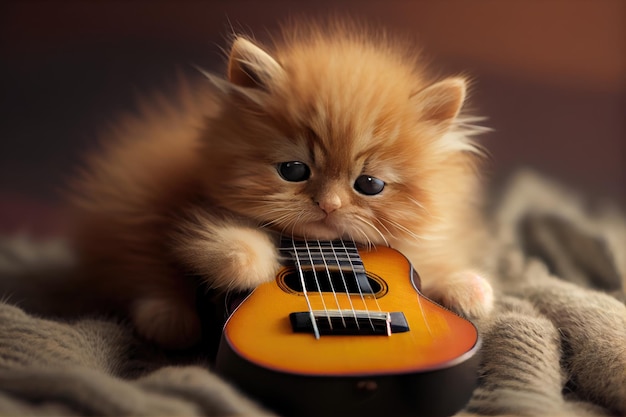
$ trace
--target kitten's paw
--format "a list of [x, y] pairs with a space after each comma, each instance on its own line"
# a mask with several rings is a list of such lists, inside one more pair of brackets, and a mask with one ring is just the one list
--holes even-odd
[[181, 349], [190, 347], [199, 342], [201, 335], [201, 323], [196, 311], [190, 306], [180, 300], [169, 297], [155, 297], [142, 298], [135, 301], [131, 311], [131, 316], [137, 330], [145, 338], [156, 343], [162, 347], [169, 349]]
[[252, 289], [263, 283], [270, 281], [275, 278], [277, 272], [280, 267], [277, 250], [274, 244], [265, 232], [251, 228], [229, 227], [220, 231], [220, 237], [221, 247], [216, 248], [216, 258], [214, 267], [210, 274], [211, 280], [210, 285], [217, 288], [226, 288], [242, 290]]
[[439, 302], [443, 305], [469, 318], [481, 318], [486, 316], [492, 311], [494, 304], [493, 288], [486, 279], [474, 272], [470, 271], [463, 271], [457, 273], [434, 285], [430, 288], [427, 295]]
[[175, 255], [184, 266], [204, 280], [208, 287], [223, 290], [250, 290], [265, 282], [272, 280], [280, 267], [278, 251], [268, 232], [247, 224], [239, 224], [236, 219], [216, 219], [204, 212], [193, 212], [191, 221], [183, 222], [179, 232], [174, 238], [176, 243], [173, 248]]

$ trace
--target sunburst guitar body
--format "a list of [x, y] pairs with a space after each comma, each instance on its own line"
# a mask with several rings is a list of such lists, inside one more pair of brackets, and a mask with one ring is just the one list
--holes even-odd
[[363, 416], [446, 416], [454, 414], [465, 406], [475, 386], [480, 342], [477, 330], [472, 323], [423, 296], [420, 292], [419, 276], [405, 257], [393, 249], [382, 247], [365, 250], [349, 242], [292, 241], [283, 239], [281, 250], [290, 261], [279, 273], [274, 281], [258, 286], [230, 315], [224, 327], [216, 362], [218, 372], [267, 407], [283, 415], [338, 416], [358, 415]]

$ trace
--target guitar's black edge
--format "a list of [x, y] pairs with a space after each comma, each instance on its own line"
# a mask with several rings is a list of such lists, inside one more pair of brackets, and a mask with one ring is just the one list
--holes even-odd
[[267, 408], [285, 416], [382, 416], [450, 416], [461, 410], [469, 401], [477, 382], [477, 373], [480, 357], [481, 338], [477, 338], [475, 345], [462, 356], [435, 369], [404, 374], [343, 376], [315, 376], [284, 373], [265, 368], [248, 361], [234, 352], [226, 336], [222, 335], [216, 363], [216, 370], [224, 378], [237, 386]]

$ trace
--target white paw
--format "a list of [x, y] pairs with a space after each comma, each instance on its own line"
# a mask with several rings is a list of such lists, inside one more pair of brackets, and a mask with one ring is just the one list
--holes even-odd
[[221, 229], [219, 233], [222, 245], [217, 254], [218, 261], [211, 275], [212, 281], [210, 285], [217, 288], [225, 288], [241, 290], [253, 289], [259, 285], [274, 279], [280, 267], [277, 250], [274, 244], [266, 233], [255, 229], [234, 227]]
[[436, 283], [433, 283], [425, 294], [447, 307], [469, 318], [481, 318], [486, 316], [492, 311], [494, 303], [494, 297], [492, 287], [487, 280], [478, 274], [472, 271], [462, 271], [445, 278]]
[[192, 272], [202, 278], [208, 287], [223, 290], [252, 290], [260, 284], [274, 279], [280, 265], [277, 249], [269, 234], [262, 230], [253, 227], [226, 222], [198, 216], [195, 221], [183, 225], [183, 232], [175, 238], [177, 243], [173, 248], [179, 260]]

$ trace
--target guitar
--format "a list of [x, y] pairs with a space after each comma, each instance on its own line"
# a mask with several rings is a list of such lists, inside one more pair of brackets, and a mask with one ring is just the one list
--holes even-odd
[[419, 291], [419, 275], [403, 255], [391, 248], [379, 247], [366, 250], [346, 241], [294, 241], [283, 239], [280, 251], [291, 261], [279, 271], [274, 281], [260, 285], [239, 304], [226, 321], [216, 360], [216, 371], [268, 407], [283, 415], [323, 416], [374, 415], [449, 416], [463, 408], [475, 387], [480, 339], [473, 324], [425, 297]]

